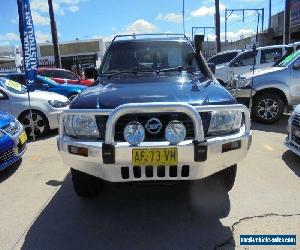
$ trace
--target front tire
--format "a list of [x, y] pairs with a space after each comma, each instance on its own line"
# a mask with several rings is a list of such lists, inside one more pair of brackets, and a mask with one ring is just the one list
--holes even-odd
[[100, 192], [102, 185], [102, 181], [98, 178], [93, 176], [71, 168], [71, 173], [73, 185], [74, 190], [78, 196], [86, 198], [90, 198], [95, 196]]
[[282, 117], [284, 110], [285, 106], [284, 102], [280, 96], [274, 93], [264, 93], [255, 98], [255, 99], [252, 110], [254, 118], [259, 122], [269, 124], [273, 123], [277, 121]]
[[233, 165], [212, 175], [213, 178], [215, 178], [215, 181], [219, 182], [226, 192], [228, 192], [233, 188], [235, 181], [237, 169], [237, 164]]
[[36, 137], [39, 137], [45, 135], [49, 130], [49, 123], [47, 117], [41, 112], [37, 110], [32, 110], [32, 116], [33, 120], [31, 123], [31, 115], [29, 110], [20, 115], [19, 120], [23, 126], [26, 133], [27, 133], [28, 137], [33, 137], [33, 131], [34, 131]]

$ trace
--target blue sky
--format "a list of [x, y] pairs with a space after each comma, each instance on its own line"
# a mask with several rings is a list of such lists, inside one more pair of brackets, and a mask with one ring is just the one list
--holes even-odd
[[[160, 32], [182, 32], [182, 21], [181, 17], [182, 5], [182, 0], [111, 0], [107, 1], [93, 0], [53, 0], [58, 31], [60, 41], [69, 41], [77, 38], [82, 39], [89, 39], [101, 37], [108, 40], [115, 34], [123, 33]], [[214, 0], [185, 0], [186, 30], [187, 35], [191, 35], [192, 26], [214, 26]], [[18, 27], [17, 0], [0, 0], [0, 44], [19, 44]], [[39, 42], [51, 41], [47, 0], [30, 0], [36, 35]], [[252, 11], [246, 14], [245, 23], [241, 22], [241, 15], [234, 14], [230, 17], [228, 27], [228, 36], [229, 40], [235, 40], [245, 33], [248, 33], [256, 29], [256, 23], [257, 17]], [[221, 32], [224, 33], [224, 8], [265, 8], [265, 27], [267, 27], [268, 21], [268, 0], [220, 0], [221, 20]], [[284, 0], [272, 0], [273, 7], [272, 14], [284, 9]], [[214, 40], [214, 31], [210, 31], [206, 39]]]

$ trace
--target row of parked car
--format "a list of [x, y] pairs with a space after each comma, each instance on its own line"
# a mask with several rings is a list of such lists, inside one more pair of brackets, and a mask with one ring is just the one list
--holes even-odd
[[70, 102], [82, 91], [95, 82], [87, 79], [83, 79], [72, 72], [63, 69], [47, 68], [39, 68], [38, 75], [34, 87], [34, 91], [30, 93], [31, 104], [32, 112], [29, 111], [28, 94], [26, 87], [26, 81], [24, 73], [18, 73], [2, 74], [0, 77], [0, 172], [19, 160], [26, 150], [26, 146], [27, 136], [33, 136], [33, 130], [36, 136], [40, 136], [46, 134], [48, 130], [58, 128], [59, 115], [68, 107]]
[[288, 122], [288, 136], [286, 137], [285, 144], [291, 151], [300, 156], [300, 66], [300, 42], [288, 45], [278, 45], [262, 47], [257, 48], [256, 54], [251, 50], [234, 50], [221, 52], [209, 59], [207, 63], [212, 63], [216, 65], [215, 76], [222, 85], [226, 86], [229, 91], [235, 96], [238, 102], [249, 106], [251, 95], [252, 97], [252, 117], [261, 122], [266, 123], [273, 123], [280, 119], [284, 113], [293, 110]]
[[282, 117], [283, 113], [293, 109], [294, 106], [300, 103], [300, 97], [298, 88], [300, 73], [300, 54], [298, 50], [300, 43], [296, 43], [289, 45], [276, 45], [257, 48], [256, 53], [252, 50], [240, 51], [225, 51], [209, 59], [208, 62], [216, 64], [215, 76], [222, 85], [226, 86], [237, 99], [239, 103], [249, 105], [251, 94], [253, 98], [252, 114], [254, 118], [260, 122], [267, 123], [272, 123], [278, 120]]

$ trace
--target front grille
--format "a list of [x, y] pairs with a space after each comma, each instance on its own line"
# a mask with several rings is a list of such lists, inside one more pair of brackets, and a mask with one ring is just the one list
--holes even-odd
[[10, 150], [9, 150], [0, 154], [0, 164], [3, 164], [9, 161], [15, 156], [14, 153], [13, 149], [12, 149]]
[[190, 166], [188, 165], [179, 166], [175, 165], [170, 166], [160, 165], [158, 166], [147, 166], [143, 167], [139, 166], [127, 167], [121, 167], [121, 173], [122, 179], [126, 180], [133, 179], [148, 179], [150, 180], [157, 177], [158, 178], [163, 178], [167, 179], [172, 178], [188, 178], [190, 175]]
[[[156, 134], [151, 134], [145, 129], [145, 141], [165, 141], [165, 129], [169, 122], [174, 121], [172, 120], [177, 120], [183, 123], [186, 128], [186, 140], [194, 139], [194, 132], [193, 123], [190, 117], [183, 113], [162, 113], [154, 115], [152, 114], [142, 114], [128, 114], [121, 117], [117, 122], [115, 128], [115, 141], [124, 141], [123, 131], [125, 127], [129, 122], [136, 121], [141, 123], [145, 127], [145, 125], [149, 119], [154, 118], [159, 119], [162, 124], [161, 130]], [[204, 129], [204, 133], [207, 134], [211, 114], [208, 112], [200, 114], [202, 119]]]
[[17, 124], [11, 125], [11, 124], [3, 128], [4, 131], [10, 135], [15, 135], [19, 130], [20, 129], [18, 125]]
[[[300, 115], [295, 115], [293, 118], [292, 122], [292, 126], [299, 130], [300, 128]], [[292, 134], [292, 141], [293, 141], [299, 145], [300, 145], [300, 138], [299, 138]]]
[[295, 115], [293, 118], [292, 124], [295, 128], [296, 127], [300, 129], [300, 115]]

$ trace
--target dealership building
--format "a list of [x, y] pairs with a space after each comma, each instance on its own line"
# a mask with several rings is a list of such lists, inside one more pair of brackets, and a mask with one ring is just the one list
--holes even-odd
[[[60, 42], [59, 45], [62, 67], [69, 70], [73, 70], [75, 66], [76, 67], [86, 68], [87, 67], [99, 67], [105, 51], [105, 44], [102, 39], [91, 39], [87, 40], [78, 40], [67, 42]], [[50, 65], [54, 63], [54, 59], [53, 44], [51, 43], [42, 43], [37, 45], [38, 49], [38, 57], [41, 65]]]

